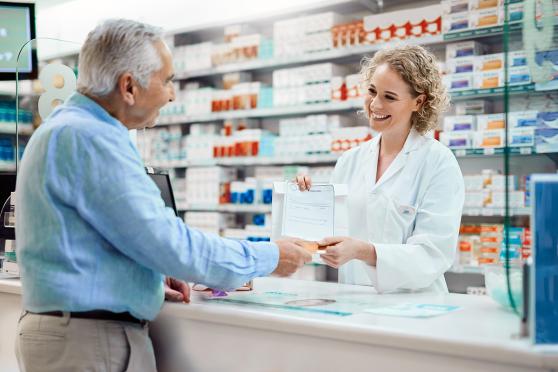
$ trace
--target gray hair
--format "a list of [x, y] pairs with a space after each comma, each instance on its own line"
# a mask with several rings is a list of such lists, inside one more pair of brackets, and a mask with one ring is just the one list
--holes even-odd
[[120, 19], [112, 19], [103, 22], [89, 33], [80, 51], [78, 69], [77, 90], [81, 93], [100, 97], [110, 94], [115, 88], [119, 78], [123, 73], [129, 72], [142, 87], [147, 88], [152, 73], [162, 68], [162, 61], [154, 45], [155, 41], [162, 40], [163, 32], [161, 28], [130, 20]]

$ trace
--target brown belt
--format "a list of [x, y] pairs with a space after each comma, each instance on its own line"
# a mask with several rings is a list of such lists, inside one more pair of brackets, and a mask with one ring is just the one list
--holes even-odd
[[[133, 316], [128, 312], [116, 313], [104, 310], [92, 310], [94, 311], [76, 312], [70, 312], [70, 316], [73, 318], [88, 319], [105, 320], [120, 321], [133, 323], [141, 325], [145, 325], [148, 321], [139, 319]], [[51, 311], [49, 312], [43, 312], [39, 313], [29, 312], [34, 314], [52, 316], [63, 317], [64, 313], [61, 311]]]

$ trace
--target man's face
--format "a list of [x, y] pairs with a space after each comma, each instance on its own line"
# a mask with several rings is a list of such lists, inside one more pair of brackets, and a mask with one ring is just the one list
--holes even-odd
[[175, 94], [173, 82], [174, 73], [171, 53], [166, 45], [161, 41], [157, 41], [154, 45], [162, 61], [162, 68], [152, 74], [147, 88], [143, 88], [138, 85], [138, 92], [135, 98], [135, 104], [130, 108], [128, 124], [128, 129], [137, 129], [147, 127], [153, 127], [158, 116], [160, 108], [169, 102], [175, 100]]

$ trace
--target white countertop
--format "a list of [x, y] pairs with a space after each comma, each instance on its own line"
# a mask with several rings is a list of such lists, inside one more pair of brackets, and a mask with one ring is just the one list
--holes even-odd
[[[488, 297], [456, 294], [443, 295], [423, 294], [377, 294], [372, 287], [272, 278], [260, 278], [253, 281], [256, 292], [277, 291], [318, 291], [323, 294], [350, 293], [361, 296], [369, 294], [377, 304], [420, 303], [455, 305], [462, 309], [444, 315], [423, 319], [375, 315], [367, 313], [356, 313], [350, 316], [341, 316], [261, 307], [255, 305], [215, 303], [206, 300], [204, 294], [194, 291], [190, 304], [165, 303], [161, 315], [220, 324], [327, 338], [367, 344], [497, 362], [507, 362], [516, 366], [558, 368], [558, 353], [545, 353], [532, 346], [528, 340], [516, 338], [519, 328], [519, 317], [503, 309]], [[19, 294], [22, 289], [17, 279], [0, 280], [0, 292]]]

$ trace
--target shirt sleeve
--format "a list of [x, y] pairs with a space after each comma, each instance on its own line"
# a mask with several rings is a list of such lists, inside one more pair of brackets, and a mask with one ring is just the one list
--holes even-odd
[[54, 134], [50, 141], [47, 184], [50, 193], [71, 208], [75, 208], [81, 217], [87, 222], [116, 249], [134, 261], [157, 272], [187, 281], [202, 283], [212, 288], [227, 289], [235, 288], [256, 277], [269, 275], [277, 266], [279, 255], [277, 246], [272, 243], [255, 243], [225, 239], [213, 234], [207, 234], [188, 227], [180, 218], [176, 217], [172, 209], [165, 207], [158, 188], [146, 173], [134, 147], [128, 139], [127, 133], [115, 135], [93, 135], [89, 132], [66, 128]]
[[401, 289], [417, 290], [429, 287], [452, 266], [455, 255], [462, 210], [464, 202], [464, 181], [458, 164], [452, 154], [451, 157], [443, 157], [429, 182], [424, 195], [418, 204], [415, 225], [411, 235], [404, 244], [377, 244], [372, 242], [375, 246], [377, 257], [376, 269], [369, 272], [371, 280], [375, 281], [378, 291], [385, 292]]

